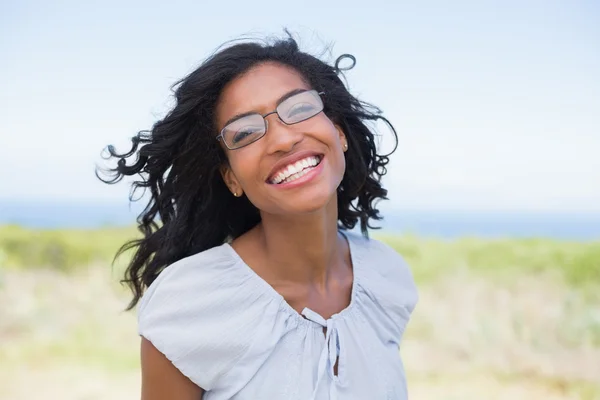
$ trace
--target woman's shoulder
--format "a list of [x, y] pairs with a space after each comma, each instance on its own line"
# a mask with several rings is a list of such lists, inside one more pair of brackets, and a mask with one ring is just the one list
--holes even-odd
[[400, 252], [390, 245], [388, 240], [379, 239], [371, 237], [368, 238], [356, 233], [346, 233], [351, 249], [351, 253], [356, 272], [363, 284], [369, 287], [369, 289], [379, 293], [384, 293], [388, 291], [404, 297], [407, 302], [411, 303], [416, 303], [417, 299], [417, 291], [411, 267]]
[[[374, 310], [385, 310], [382, 318], [389, 318], [394, 326], [395, 335], [400, 336], [418, 301], [418, 292], [409, 263], [405, 259], [400, 252], [390, 245], [388, 240], [375, 238], [367, 238], [361, 235], [351, 233], [347, 235], [353, 253], [353, 262], [356, 269], [356, 274], [360, 287], [369, 294], [369, 307], [373, 308], [371, 302], [378, 303]], [[372, 315], [380, 315], [374, 311]]]
[[[177, 309], [187, 309], [196, 311], [195, 315], [201, 316], [204, 307], [225, 312], [228, 307], [238, 307], [234, 300], [244, 296], [260, 297], [260, 288], [248, 276], [246, 269], [239, 265], [240, 261], [230, 244], [225, 243], [181, 259], [165, 267], [144, 293], [138, 306], [138, 319], [142, 318], [150, 311], [160, 308], [171, 307], [169, 311], [173, 312]], [[227, 314], [231, 317], [234, 310], [230, 310]]]
[[368, 265], [370, 271], [381, 274], [395, 274], [410, 273], [410, 267], [401, 253], [389, 244], [389, 240], [375, 238], [371, 236], [367, 237], [354, 232], [343, 233], [347, 238], [350, 244], [352, 257], [356, 264], [360, 266]]
[[203, 279], [209, 276], [217, 275], [227, 272], [235, 267], [236, 260], [228, 250], [228, 244], [222, 244], [183, 258], [165, 267], [158, 276], [147, 289], [142, 299], [142, 303], [156, 291], [167, 286], [182, 284], [197, 284], [197, 279]]
[[283, 319], [275, 317], [280, 313], [281, 306], [275, 297], [267, 295], [245, 272], [236, 259], [229, 244], [224, 244], [180, 260], [165, 268], [146, 291], [138, 307], [138, 333], [151, 342], [162, 353], [185, 375], [206, 391], [217, 387], [234, 363], [256, 346], [252, 343], [259, 338], [266, 339], [265, 334], [272, 335], [267, 339], [274, 340], [273, 335], [283, 334], [285, 325], [275, 326]]

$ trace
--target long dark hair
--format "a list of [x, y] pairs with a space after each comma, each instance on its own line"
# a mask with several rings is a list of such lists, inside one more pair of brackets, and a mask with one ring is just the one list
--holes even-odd
[[238, 198], [231, 195], [220, 175], [219, 168], [228, 159], [216, 140], [215, 107], [220, 94], [226, 84], [252, 67], [265, 62], [274, 62], [289, 66], [299, 72], [313, 89], [324, 92], [324, 113], [344, 130], [349, 145], [346, 154], [346, 170], [338, 192], [338, 221], [341, 229], [352, 229], [359, 221], [362, 234], [368, 237], [369, 219], [381, 220], [376, 204], [377, 200], [386, 199], [387, 191], [381, 186], [381, 177], [385, 174], [389, 155], [378, 154], [373, 129], [375, 122], [380, 120], [388, 125], [395, 138], [397, 147], [397, 136], [393, 127], [378, 108], [359, 100], [350, 94], [342, 80], [341, 62], [349, 59], [354, 67], [355, 59], [350, 55], [341, 55], [332, 66], [316, 57], [301, 51], [293, 37], [261, 42], [242, 42], [223, 47], [207, 59], [195, 70], [172, 86], [176, 103], [165, 117], [155, 123], [151, 130], [141, 131], [132, 138], [132, 147], [128, 152], [120, 154], [111, 146], [107, 147], [109, 155], [106, 159], [117, 159], [116, 167], [96, 171], [96, 175], [105, 183], [113, 184], [128, 176], [138, 175], [140, 178], [132, 183], [132, 197], [137, 190], [150, 190], [151, 198], [136, 220], [144, 238], [130, 241], [122, 246], [116, 257], [128, 250], [135, 250], [121, 283], [127, 283], [134, 294], [126, 310], [132, 309], [139, 301], [144, 291], [157, 277], [164, 268], [180, 259], [222, 244], [243, 234], [260, 222], [259, 210], [244, 196]]

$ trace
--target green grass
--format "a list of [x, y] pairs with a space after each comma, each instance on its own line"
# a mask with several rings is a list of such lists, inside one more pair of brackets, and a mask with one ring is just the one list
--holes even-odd
[[393, 246], [410, 264], [418, 282], [427, 282], [453, 271], [465, 270], [485, 276], [508, 279], [521, 275], [558, 275], [566, 282], [575, 287], [594, 287], [600, 284], [600, 242], [573, 242], [548, 239], [498, 239], [464, 238], [453, 240], [428, 239], [411, 236], [376, 235], [376, 237]]
[[68, 271], [88, 266], [95, 263], [111, 263], [119, 247], [127, 241], [140, 236], [134, 228], [110, 228], [91, 230], [77, 230], [73, 229], [53, 230], [35, 230], [23, 228], [16, 226], [2, 226], [0, 230], [0, 266], [8, 268], [26, 269], [33, 268], [49, 268], [57, 270]]
[[[556, 274], [575, 287], [586, 287], [600, 285], [600, 242], [572, 242], [547, 239], [497, 239], [465, 238], [450, 240], [420, 238], [411, 235], [395, 236], [378, 234], [374, 236], [382, 239], [401, 253], [410, 264], [418, 282], [427, 282], [453, 271], [462, 270], [509, 279], [520, 274]], [[110, 264], [120, 246], [127, 241], [140, 236], [134, 228], [108, 228], [92, 230], [35, 230], [12, 226], [2, 226], [0, 230], [0, 266], [7, 268], [49, 268], [68, 272], [95, 263]], [[129, 256], [125, 255], [118, 261], [123, 265]]]

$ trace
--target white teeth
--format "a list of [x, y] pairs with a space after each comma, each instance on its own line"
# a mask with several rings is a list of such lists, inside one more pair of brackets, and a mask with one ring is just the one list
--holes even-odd
[[310, 171], [305, 169], [289, 177], [282, 182], [283, 183], [287, 183], [299, 178], [307, 174]]
[[288, 168], [288, 175], [292, 175], [297, 173], [301, 171], [302, 170], [301, 167], [297, 166], [298, 163], [297, 163], [290, 165]]
[[319, 157], [315, 156], [311, 156], [301, 160], [289, 165], [282, 170], [272, 179], [271, 183], [279, 184], [284, 182], [286, 183], [296, 179], [306, 174], [309, 170], [311, 168], [319, 164]]

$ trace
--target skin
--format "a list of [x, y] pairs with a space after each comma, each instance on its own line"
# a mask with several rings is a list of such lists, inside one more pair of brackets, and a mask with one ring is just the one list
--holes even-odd
[[156, 349], [152, 343], [144, 338], [141, 339], [141, 359], [142, 381], [141, 400], [165, 400], [169, 399], [188, 400], [195, 400], [202, 399], [203, 394], [203, 390], [186, 377], [160, 352]]
[[[232, 246], [249, 267], [273, 287], [299, 314], [304, 307], [308, 307], [327, 319], [349, 306], [353, 279], [352, 266], [348, 244], [337, 231], [337, 189], [344, 175], [346, 139], [343, 131], [322, 112], [310, 119], [293, 125], [284, 125], [275, 113], [267, 117], [268, 131], [263, 138], [241, 149], [229, 150], [223, 145], [229, 163], [221, 168], [222, 177], [232, 193], [243, 194], [261, 211], [262, 222], [245, 234], [233, 241]], [[250, 111], [265, 114], [275, 109], [279, 98], [296, 89], [312, 89], [298, 72], [289, 67], [274, 63], [265, 63], [256, 66], [227, 85], [221, 94], [217, 107], [217, 126], [221, 129], [229, 119], [238, 114]], [[150, 342], [142, 338], [142, 400], [185, 399], [202, 399], [202, 390], [179, 372]], [[300, 151], [315, 151], [324, 155], [322, 173], [298, 188], [281, 189], [267, 182], [275, 163]]]

